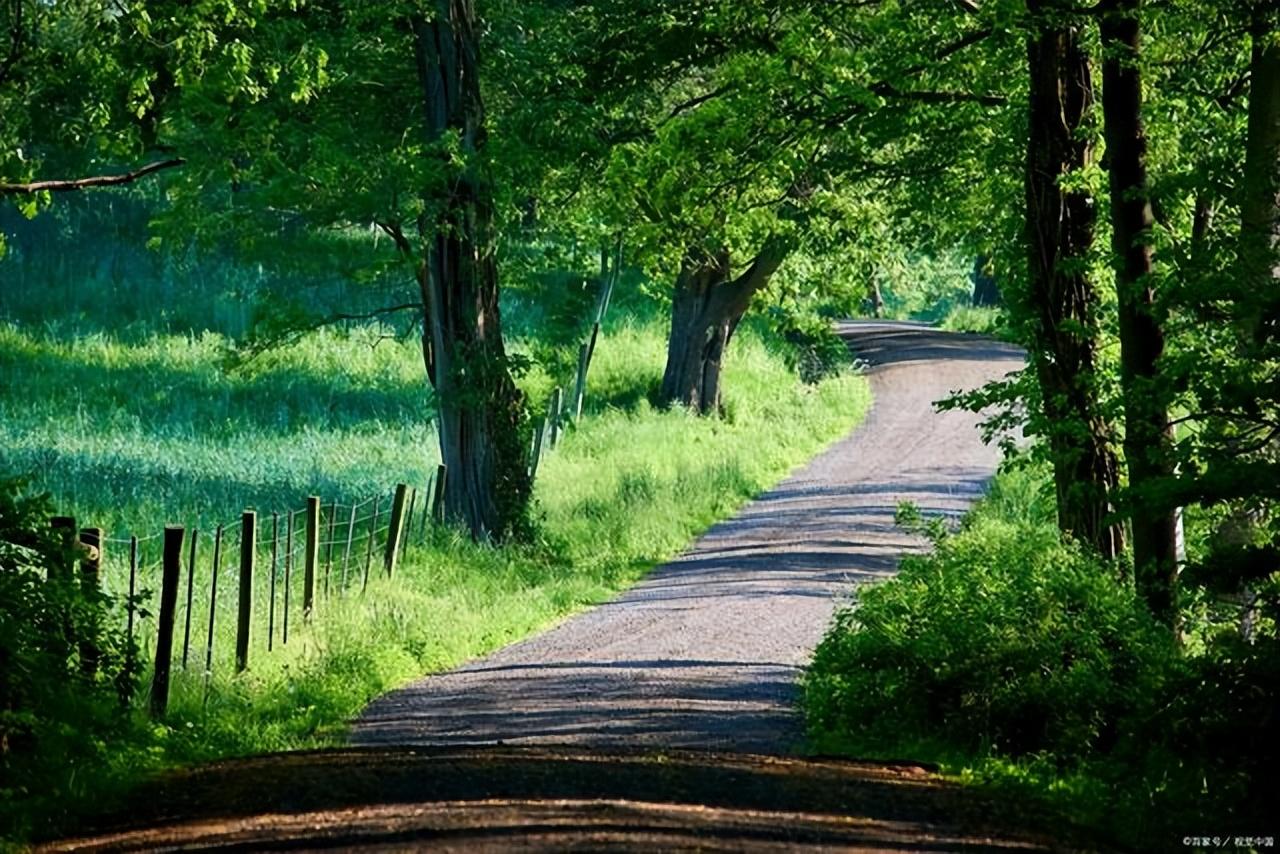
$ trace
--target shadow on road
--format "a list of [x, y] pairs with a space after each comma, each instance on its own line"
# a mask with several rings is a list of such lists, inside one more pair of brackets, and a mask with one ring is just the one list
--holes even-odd
[[[1011, 834], [993, 829], [1012, 821], [1009, 808], [951, 784], [920, 765], [797, 759], [675, 751], [656, 753], [492, 748], [480, 750], [346, 750], [257, 757], [169, 775], [136, 795], [128, 809], [100, 820], [82, 837], [48, 845], [42, 850], [136, 850], [161, 848], [262, 850], [343, 848], [459, 850], [770, 851], [812, 847], [841, 850], [980, 851], [1078, 850], [1056, 833]], [[1018, 827], [1037, 827], [1037, 818], [1024, 812], [1016, 817]]]

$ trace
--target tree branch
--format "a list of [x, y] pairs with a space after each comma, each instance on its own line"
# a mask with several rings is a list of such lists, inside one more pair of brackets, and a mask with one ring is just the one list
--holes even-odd
[[308, 334], [327, 326], [346, 320], [368, 320], [409, 310], [423, 310], [423, 305], [419, 302], [412, 302], [377, 309], [363, 313], [338, 313], [325, 316], [297, 326], [291, 326], [278, 334], [270, 334], [250, 339], [244, 348], [232, 352], [232, 366], [238, 368], [247, 364], [268, 351], [295, 343]]
[[154, 162], [127, 173], [65, 180], [48, 180], [25, 183], [0, 183], [0, 195], [26, 195], [41, 192], [72, 192], [93, 188], [119, 186], [129, 184], [149, 175], [165, 170], [181, 167], [186, 161], [180, 158]]
[[695, 97], [675, 106], [668, 115], [666, 121], [669, 121], [676, 118], [681, 114], [695, 108], [728, 92], [733, 88], [733, 84], [724, 84], [702, 95]]
[[410, 257], [413, 253], [413, 249], [402, 229], [399, 223], [377, 221], [375, 225], [392, 239], [398, 250], [403, 256]]
[[925, 103], [947, 104], [968, 102], [993, 107], [1007, 105], [1007, 97], [996, 95], [987, 95], [964, 92], [921, 90], [901, 90], [889, 83], [883, 82], [870, 86], [870, 91], [883, 97], [919, 101]]
[[933, 63], [939, 62], [971, 46], [984, 40], [995, 33], [992, 28], [981, 28], [961, 37], [955, 41], [940, 48], [933, 58], [931, 64], [921, 64], [905, 69], [901, 74], [908, 75], [916, 75], [930, 69]]

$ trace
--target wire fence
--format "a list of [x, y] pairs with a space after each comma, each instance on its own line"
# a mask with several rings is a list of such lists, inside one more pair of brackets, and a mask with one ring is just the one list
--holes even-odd
[[[113, 536], [89, 527], [78, 533], [83, 572], [118, 603], [134, 671], [149, 677], [152, 713], [165, 713], [171, 680], [202, 680], [205, 696], [215, 673], [244, 671], [256, 656], [268, 655], [299, 641], [299, 625], [316, 622], [335, 604], [366, 592], [374, 575], [391, 576], [408, 546], [430, 540], [433, 525], [442, 521], [446, 469], [442, 464], [420, 489], [405, 484], [348, 504], [310, 496], [301, 506], [264, 513], [245, 511], [241, 517], [208, 527], [167, 526], [164, 530], [146, 535]], [[55, 523], [75, 530], [73, 520], [61, 516]]]
[[[71, 517], [57, 517], [52, 523], [62, 528], [68, 544], [79, 546], [83, 576], [122, 604], [121, 615], [127, 635], [131, 671], [150, 677], [150, 708], [157, 718], [165, 713], [174, 676], [185, 685], [201, 679], [205, 700], [214, 674], [247, 670], [251, 660], [298, 643], [300, 625], [315, 623], [336, 603], [365, 594], [375, 573], [391, 577], [406, 547], [430, 539], [432, 526], [442, 522], [447, 469], [442, 463], [421, 489], [404, 484], [348, 504], [309, 496], [303, 505], [264, 513], [248, 510], [238, 518], [208, 527], [171, 526], [145, 535], [112, 536], [96, 528], [77, 529]], [[601, 284], [589, 338], [580, 344], [576, 381], [567, 396], [559, 386], [553, 390], [546, 415], [533, 431], [529, 476], [535, 477], [544, 448], [555, 448], [566, 425], [581, 418], [589, 367], [621, 262], [619, 243], [613, 274]]]

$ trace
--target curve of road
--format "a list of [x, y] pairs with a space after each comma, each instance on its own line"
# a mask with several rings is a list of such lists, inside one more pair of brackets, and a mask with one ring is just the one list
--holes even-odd
[[957, 390], [971, 389], [1023, 366], [1020, 350], [990, 340], [907, 323], [847, 322], [839, 332], [867, 365], [875, 402], [865, 423], [782, 483], [746, 506], [736, 517], [713, 527], [679, 558], [663, 566], [614, 601], [577, 616], [547, 632], [447, 673], [431, 676], [374, 701], [352, 727], [356, 745], [568, 745], [597, 748], [689, 748], [777, 754], [795, 752], [803, 733], [795, 707], [796, 681], [840, 601], [857, 584], [891, 575], [903, 554], [922, 548], [922, 541], [895, 526], [893, 519], [898, 502], [913, 501], [926, 514], [960, 515], [980, 493], [998, 465], [999, 451], [981, 443], [973, 413], [935, 411], [934, 402]]
[[332, 849], [479, 851], [787, 851], [799, 848], [851, 851], [1031, 851], [1099, 850], [1089, 836], [1027, 806], [959, 786], [918, 765], [788, 757], [803, 746], [795, 703], [796, 679], [851, 585], [891, 575], [902, 555], [925, 545], [892, 522], [897, 503], [912, 500], [927, 514], [959, 515], [978, 496], [997, 465], [998, 453], [980, 442], [971, 413], [936, 413], [932, 404], [952, 391], [972, 388], [1022, 366], [1018, 350], [989, 340], [900, 323], [846, 323], [840, 331], [867, 365], [876, 401], [862, 426], [622, 596], [538, 636], [451, 672], [429, 677], [373, 702], [352, 728], [357, 748], [266, 756], [218, 763], [162, 777], [131, 797], [129, 808], [98, 818], [83, 836], [46, 845], [48, 851]]

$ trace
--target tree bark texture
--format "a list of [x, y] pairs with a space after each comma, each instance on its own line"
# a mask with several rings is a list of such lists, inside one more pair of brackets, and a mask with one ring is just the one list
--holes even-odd
[[1094, 236], [1096, 212], [1086, 192], [1062, 187], [1061, 179], [1090, 165], [1094, 152], [1082, 130], [1093, 103], [1089, 59], [1078, 26], [1064, 22], [1061, 0], [1027, 0], [1036, 27], [1027, 40], [1030, 79], [1029, 138], [1026, 173], [1026, 239], [1029, 263], [1028, 306], [1034, 315], [1037, 333], [1029, 354], [1041, 388], [1043, 415], [1053, 458], [1060, 528], [1112, 559], [1123, 549], [1123, 531], [1110, 517], [1111, 501], [1118, 482], [1113, 430], [1103, 414], [1094, 385], [1098, 346], [1097, 295], [1084, 267]]
[[524, 518], [531, 489], [520, 431], [524, 401], [511, 376], [501, 331], [495, 254], [494, 209], [490, 179], [481, 157], [486, 140], [478, 73], [477, 43], [473, 0], [437, 0], [434, 19], [416, 18], [412, 23], [428, 140], [434, 144], [447, 135], [457, 135], [463, 164], [450, 167], [443, 198], [437, 192], [424, 192], [427, 212], [419, 222], [422, 256], [418, 277], [425, 309], [423, 347], [428, 377], [436, 393], [441, 454], [448, 471], [444, 500], [446, 517], [465, 524], [474, 537], [503, 539], [513, 533]]
[[731, 279], [729, 251], [725, 248], [712, 253], [694, 247], [687, 252], [675, 284], [672, 302], [672, 320], [661, 395], [664, 403], [683, 405], [707, 414], [717, 412], [720, 408], [722, 359], [733, 333], [755, 294], [764, 289], [786, 256], [789, 249], [781, 239], [770, 239], [741, 275]]
[[1240, 248], [1242, 275], [1241, 282], [1245, 289], [1241, 302], [1248, 306], [1241, 320], [1241, 330], [1250, 343], [1263, 333], [1264, 306], [1275, 304], [1280, 270], [1280, 164], [1280, 35], [1274, 30], [1264, 12], [1259, 11], [1254, 22], [1245, 170], [1243, 178], [1242, 221]]
[[1147, 175], [1147, 142], [1143, 115], [1142, 84], [1140, 67], [1141, 35], [1139, 16], [1141, 0], [1104, 0], [1101, 19], [1104, 132], [1107, 149], [1121, 362], [1121, 378], [1125, 417], [1124, 451], [1130, 486], [1137, 498], [1132, 503], [1132, 543], [1137, 589], [1155, 618], [1173, 628], [1177, 617], [1177, 520], [1175, 507], [1162, 507], [1143, 490], [1174, 475], [1173, 432], [1169, 423], [1167, 383], [1161, 381], [1159, 362], [1164, 350], [1164, 334], [1157, 315], [1156, 297], [1152, 283], [1153, 256], [1150, 241], [1154, 220]]

